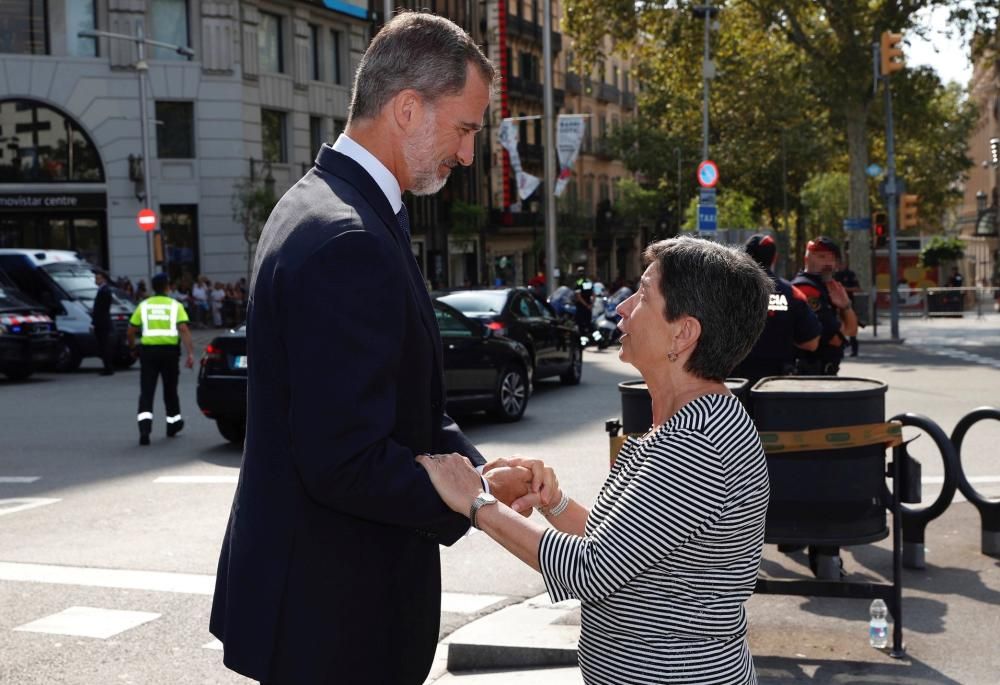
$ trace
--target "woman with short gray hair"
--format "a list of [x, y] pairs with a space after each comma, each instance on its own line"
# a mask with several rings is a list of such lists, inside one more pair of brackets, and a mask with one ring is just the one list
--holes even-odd
[[[633, 365], [645, 379], [652, 399], [653, 424], [644, 436], [627, 438], [591, 511], [563, 494], [550, 467], [542, 490], [507, 507], [482, 494], [477, 473], [458, 454], [418, 458], [446, 503], [542, 574], [552, 601], [578, 598], [582, 605], [582, 623], [578, 654], [584, 681], [589, 684], [720, 683], [739, 685], [757, 682], [749, 649], [744, 604], [754, 589], [762, 551], [769, 490], [764, 454], [753, 423], [723, 380], [751, 348], [765, 325], [771, 280], [744, 252], [711, 242], [684, 237], [654, 243], [644, 252], [648, 264], [638, 291], [618, 307], [623, 335], [620, 359]], [[539, 510], [553, 527], [548, 529], [518, 515], [540, 501], [556, 504]], [[511, 459], [508, 465], [538, 465], [534, 460]]]

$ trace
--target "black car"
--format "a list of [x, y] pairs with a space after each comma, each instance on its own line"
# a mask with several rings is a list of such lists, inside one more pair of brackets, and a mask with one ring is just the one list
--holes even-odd
[[437, 300], [453, 307], [467, 316], [481, 321], [494, 332], [517, 341], [527, 349], [532, 361], [534, 379], [558, 376], [565, 385], [575, 385], [580, 382], [582, 370], [582, 348], [577, 328], [557, 318], [546, 302], [539, 299], [525, 287], [487, 290], [463, 290], [437, 295]]
[[[486, 411], [497, 420], [509, 422], [518, 421], [523, 415], [531, 392], [532, 370], [529, 353], [521, 344], [497, 334], [478, 321], [470, 319], [446, 304], [434, 302], [435, 312], [442, 338], [448, 411]], [[214, 338], [206, 348], [202, 358], [197, 387], [197, 403], [204, 415], [216, 421], [220, 434], [229, 442], [242, 443], [245, 436], [247, 392], [247, 342], [245, 326]]]
[[59, 352], [60, 340], [54, 323], [43, 307], [26, 296], [18, 290], [0, 281], [0, 371], [12, 380], [22, 380], [27, 378], [37, 369], [53, 365]]

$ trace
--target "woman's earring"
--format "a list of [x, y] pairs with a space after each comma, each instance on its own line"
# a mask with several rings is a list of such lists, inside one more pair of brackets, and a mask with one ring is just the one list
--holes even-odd
[[678, 354], [675, 352], [669, 352], [667, 355], [668, 360], [671, 362], [676, 362], [678, 358]]

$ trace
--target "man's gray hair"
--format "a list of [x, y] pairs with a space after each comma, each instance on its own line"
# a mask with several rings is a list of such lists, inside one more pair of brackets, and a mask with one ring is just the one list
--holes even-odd
[[701, 323], [702, 333], [685, 367], [688, 372], [705, 379], [719, 381], [724, 380], [738, 363], [751, 351], [766, 323], [770, 295], [773, 291], [773, 283], [763, 269], [744, 251], [710, 241], [684, 236], [649, 244], [643, 255], [647, 265], [657, 261], [660, 271], [659, 287], [666, 303], [664, 315], [669, 322], [690, 315]]
[[348, 121], [375, 117], [390, 100], [403, 90], [413, 89], [430, 104], [444, 96], [457, 95], [465, 87], [468, 64], [476, 68], [492, 92], [496, 86], [497, 72], [493, 64], [464, 30], [448, 19], [425, 12], [403, 11], [387, 23], [371, 42], [356, 72]]

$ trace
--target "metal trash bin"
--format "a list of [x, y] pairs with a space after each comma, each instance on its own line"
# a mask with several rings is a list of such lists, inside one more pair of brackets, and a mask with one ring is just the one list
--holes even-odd
[[[880, 444], [846, 449], [830, 449], [789, 453], [768, 452], [767, 459], [771, 490], [764, 540], [769, 543], [847, 545], [868, 543], [883, 539], [890, 534], [885, 519], [890, 496], [886, 487], [885, 446]], [[789, 432], [883, 423], [885, 419], [885, 396], [888, 386], [880, 380], [864, 378], [799, 376], [762, 379], [751, 391], [755, 422], [760, 433], [771, 431]], [[832, 432], [824, 438], [832, 445], [844, 438], [844, 432]]]
[[[625, 435], [644, 434], [648, 431], [652, 424], [652, 415], [651, 400], [646, 382], [640, 379], [622, 382], [618, 384], [621, 397], [622, 419], [621, 417], [622, 430]], [[726, 387], [747, 407], [749, 384], [747, 379], [737, 378], [725, 379]]]

